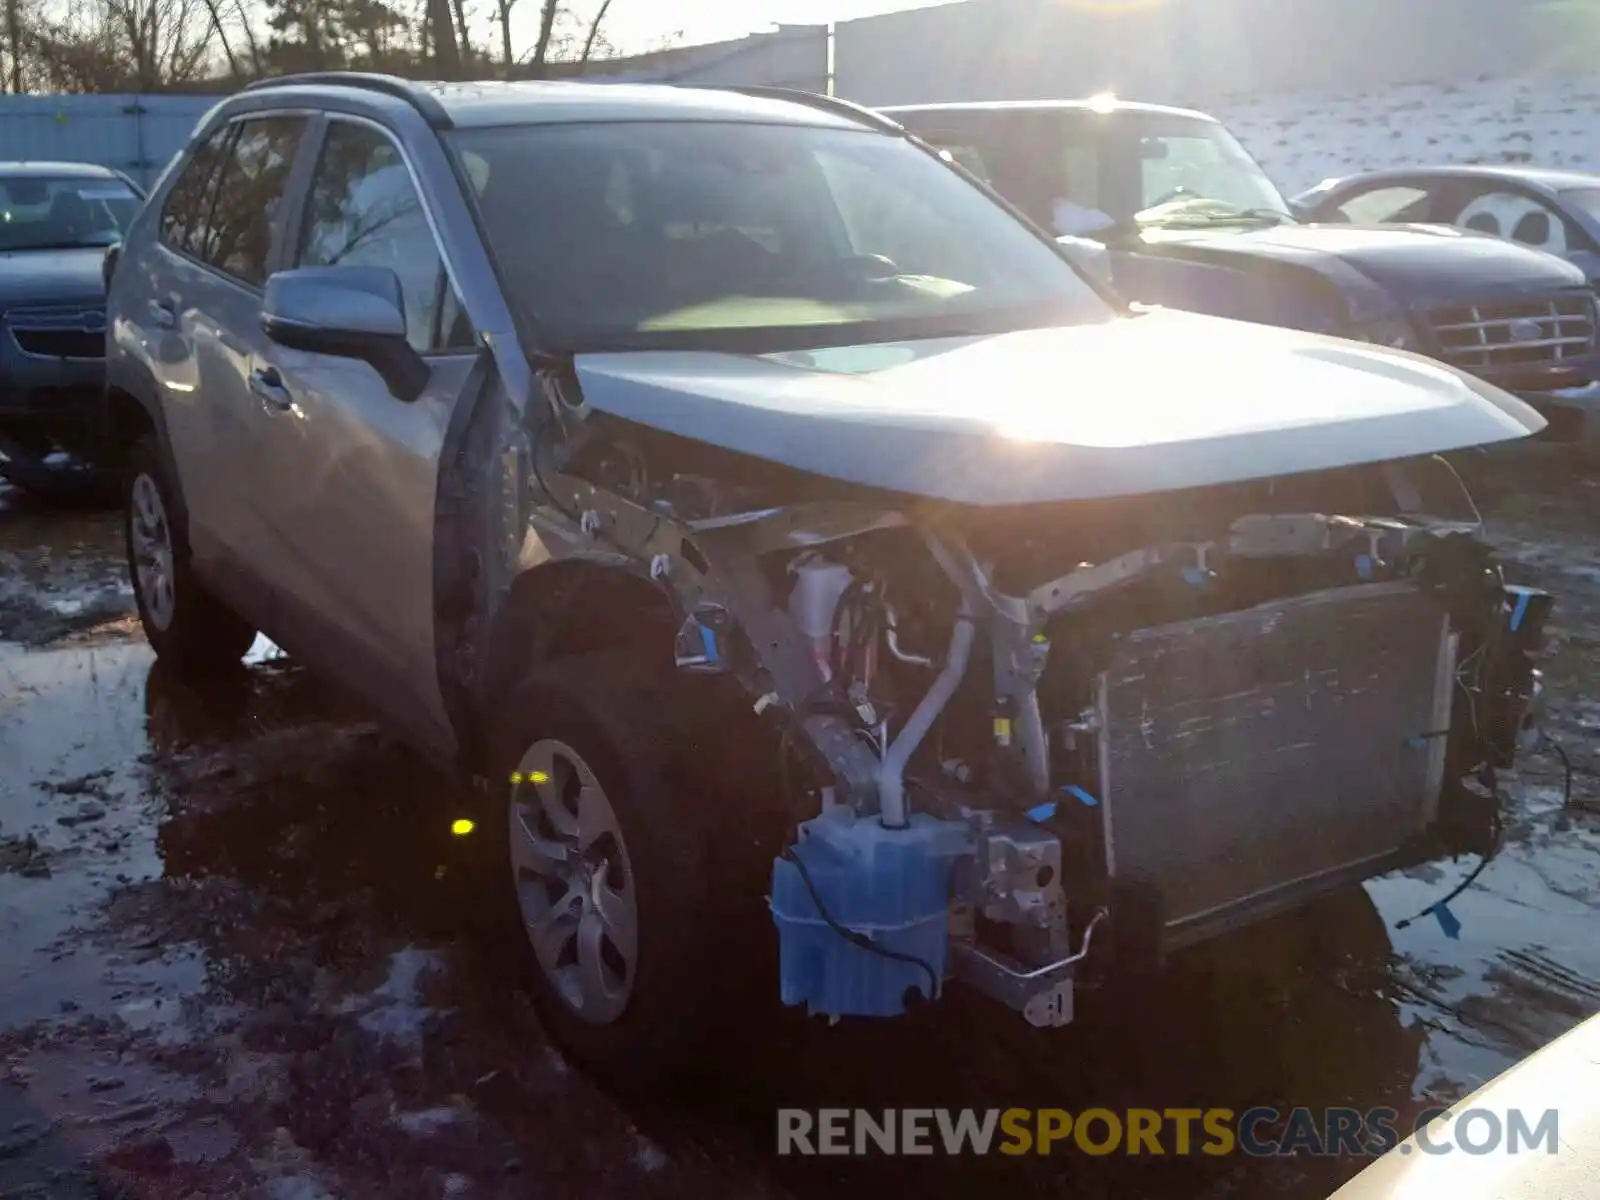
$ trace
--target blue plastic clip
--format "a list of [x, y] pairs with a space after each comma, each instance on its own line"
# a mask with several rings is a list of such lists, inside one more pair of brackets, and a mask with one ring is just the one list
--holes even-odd
[[1092, 808], [1098, 807], [1098, 799], [1086, 790], [1076, 785], [1068, 785], [1062, 790], [1081, 802], [1084, 806]]
[[1047, 801], [1027, 810], [1024, 815], [1031, 821], [1038, 823], [1042, 823], [1054, 817], [1059, 808], [1055, 801]]
[[1510, 618], [1509, 627], [1511, 632], [1517, 632], [1526, 615], [1530, 600], [1530, 593], [1526, 590], [1519, 590]]
[[1461, 923], [1444, 903], [1440, 903], [1433, 906], [1430, 910], [1435, 917], [1442, 931], [1447, 938], [1458, 941], [1462, 927]]
[[719, 661], [719, 655], [716, 634], [709, 626], [702, 623], [700, 627], [706, 662], [715, 663]]

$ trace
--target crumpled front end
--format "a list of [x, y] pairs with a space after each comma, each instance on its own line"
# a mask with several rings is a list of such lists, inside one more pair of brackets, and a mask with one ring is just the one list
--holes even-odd
[[1538, 704], [1537, 656], [1549, 596], [1507, 585], [1480, 535], [1478, 513], [1448, 464], [1432, 456], [1134, 495], [986, 506], [858, 488], [587, 410], [564, 399], [558, 410], [576, 434], [534, 474], [589, 541], [642, 565], [678, 607], [677, 668], [737, 681], [773, 740], [772, 774], [756, 784], [793, 817], [788, 846], [773, 864], [768, 902], [780, 934], [783, 1000], [831, 1016], [896, 1014], [959, 979], [1046, 1026], [1072, 1020], [1074, 988], [1084, 973], [1157, 964], [1167, 952], [1402, 865], [1492, 844], [1497, 818], [1494, 796], [1471, 781], [1510, 760]]

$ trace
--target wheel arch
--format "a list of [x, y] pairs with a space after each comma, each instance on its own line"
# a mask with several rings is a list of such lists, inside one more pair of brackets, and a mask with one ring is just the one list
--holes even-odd
[[[642, 656], [655, 657], [670, 669], [673, 641], [682, 615], [669, 591], [650, 579], [642, 564], [594, 557], [572, 557], [547, 562], [522, 570], [510, 583], [489, 624], [481, 658], [485, 665], [478, 697], [480, 730], [487, 727], [497, 706], [506, 702], [527, 672], [540, 664], [614, 648], [636, 647]], [[482, 760], [486, 747], [480, 746], [476, 757]]]
[[163, 413], [158, 402], [148, 398], [146, 388], [128, 386], [131, 381], [120, 379], [108, 379], [104, 393], [102, 417], [102, 433], [109, 460], [120, 468], [126, 466], [129, 450], [143, 436], [154, 436], [158, 454], [170, 490], [180, 531], [187, 531], [188, 514], [182, 479], [177, 467]]

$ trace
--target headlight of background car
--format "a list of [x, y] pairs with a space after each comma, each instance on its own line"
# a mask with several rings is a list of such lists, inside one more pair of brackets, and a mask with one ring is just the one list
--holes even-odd
[[1361, 323], [1353, 327], [1347, 336], [1357, 340], [1408, 351], [1417, 352], [1422, 351], [1422, 344], [1412, 323], [1405, 316], [1394, 316]]

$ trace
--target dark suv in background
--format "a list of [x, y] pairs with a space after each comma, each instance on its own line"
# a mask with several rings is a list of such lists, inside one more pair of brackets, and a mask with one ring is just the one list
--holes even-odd
[[1220, 122], [1200, 112], [1095, 97], [1084, 101], [958, 103], [883, 109], [922, 140], [944, 149], [1039, 224], [1059, 234], [1093, 238], [1108, 247], [1110, 281], [1131, 300], [1343, 336], [1421, 353], [1463, 369], [1524, 398], [1550, 420], [1550, 435], [1565, 438], [1581, 432], [1583, 417], [1568, 395], [1599, 378], [1593, 293], [1581, 269], [1553, 255], [1498, 238], [1432, 226], [1304, 224], [1260, 166]]
[[79, 489], [97, 477], [91, 466], [96, 454], [104, 376], [105, 310], [103, 268], [107, 248], [118, 243], [144, 197], [126, 175], [91, 163], [0, 163], [0, 390], [0, 477], [36, 492], [52, 494]]

